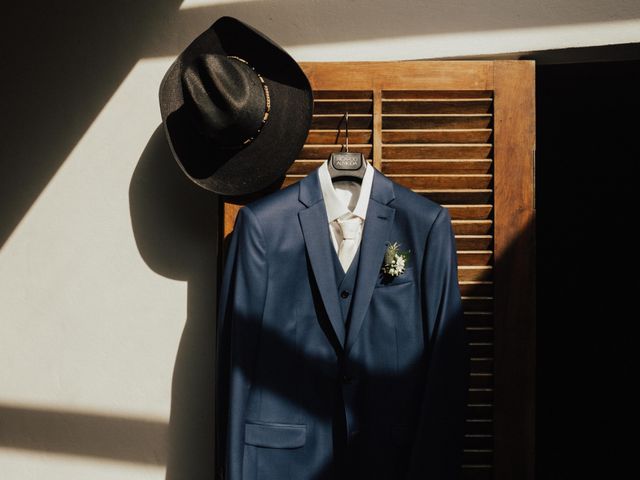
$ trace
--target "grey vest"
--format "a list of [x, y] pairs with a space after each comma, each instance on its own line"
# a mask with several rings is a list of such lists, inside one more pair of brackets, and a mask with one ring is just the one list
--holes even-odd
[[353, 296], [354, 288], [356, 280], [360, 254], [360, 248], [361, 242], [351, 263], [348, 268], [347, 272], [344, 271], [336, 251], [332, 244], [330, 249], [332, 252], [333, 263], [336, 276], [338, 295], [342, 312], [343, 320], [346, 325], [349, 318], [351, 302]]

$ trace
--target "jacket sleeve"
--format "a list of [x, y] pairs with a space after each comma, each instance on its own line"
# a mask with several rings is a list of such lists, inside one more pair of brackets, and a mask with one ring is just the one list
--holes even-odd
[[268, 268], [264, 235], [256, 215], [245, 205], [238, 212], [230, 239], [218, 294], [216, 363], [215, 367], [216, 457], [216, 475], [217, 479], [238, 480], [242, 479], [242, 465], [244, 442], [244, 420], [248, 397], [250, 391], [266, 295]]
[[419, 411], [417, 430], [412, 446], [407, 479], [451, 480], [460, 478], [469, 380], [469, 351], [458, 281], [456, 242], [448, 210], [442, 207], [433, 224], [427, 239], [421, 275], [423, 319], [428, 338], [426, 376]]

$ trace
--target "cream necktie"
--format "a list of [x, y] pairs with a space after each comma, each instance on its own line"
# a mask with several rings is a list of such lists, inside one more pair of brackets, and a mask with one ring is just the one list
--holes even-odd
[[342, 232], [342, 240], [339, 247], [338, 257], [345, 272], [346, 272], [354, 257], [358, 247], [357, 239], [358, 240], [362, 218], [356, 216], [348, 219], [337, 219], [337, 220]]

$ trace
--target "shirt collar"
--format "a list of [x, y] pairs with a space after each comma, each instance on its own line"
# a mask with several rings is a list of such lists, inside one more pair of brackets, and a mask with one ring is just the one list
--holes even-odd
[[328, 221], [331, 222], [347, 213], [351, 213], [365, 220], [373, 179], [373, 167], [367, 162], [365, 172], [360, 189], [360, 193], [354, 210], [351, 212], [338, 195], [335, 190], [328, 170], [328, 159], [319, 168], [319, 180], [327, 212]]

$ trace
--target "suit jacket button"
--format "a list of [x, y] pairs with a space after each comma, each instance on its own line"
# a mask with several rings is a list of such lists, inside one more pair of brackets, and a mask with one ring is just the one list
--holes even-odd
[[346, 374], [345, 373], [342, 377], [342, 382], [345, 384], [350, 384], [352, 381], [353, 379], [354, 378]]
[[341, 297], [343, 298], [347, 298], [349, 295], [349, 291], [345, 290], [344, 289], [341, 293]]

